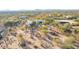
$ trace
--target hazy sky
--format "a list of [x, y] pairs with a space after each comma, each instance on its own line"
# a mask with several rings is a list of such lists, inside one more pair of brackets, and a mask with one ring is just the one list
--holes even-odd
[[14, 10], [27, 9], [25, 10], [34, 9], [79, 9], [79, 0], [0, 0], [0, 10]]

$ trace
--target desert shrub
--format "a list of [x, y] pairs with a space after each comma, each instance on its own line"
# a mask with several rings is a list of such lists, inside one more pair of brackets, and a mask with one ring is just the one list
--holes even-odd
[[67, 44], [62, 47], [64, 49], [74, 49], [74, 45], [72, 44]]
[[62, 43], [60, 39], [57, 37], [56, 37], [52, 40], [58, 44], [61, 44]]
[[24, 25], [22, 26], [19, 27], [19, 28], [24, 31], [25, 30], [28, 28]]
[[76, 34], [79, 33], [79, 29], [75, 29], [75, 31], [74, 31]]
[[48, 29], [47, 31], [48, 27], [46, 26], [42, 26], [40, 29], [41, 32], [46, 34], [47, 32], [48, 34]]
[[66, 23], [62, 25], [60, 24], [59, 23], [58, 27], [63, 34], [64, 32], [67, 33], [69, 32], [70, 34], [71, 32], [70, 28], [71, 30], [71, 25], [68, 23]]
[[75, 40], [75, 37], [71, 36], [69, 36], [68, 39], [67, 38], [62, 46], [62, 48], [67, 49], [71, 49], [75, 48], [74, 44]]
[[73, 21], [78, 22], [79, 22], [79, 19], [76, 19]]
[[21, 41], [24, 41], [24, 38], [22, 34], [18, 34], [17, 39]]
[[45, 24], [49, 25], [47, 24], [53, 24], [54, 22], [54, 20], [49, 18], [50, 19], [45, 19]]
[[7, 21], [4, 25], [8, 27], [18, 26], [20, 23], [20, 21]]

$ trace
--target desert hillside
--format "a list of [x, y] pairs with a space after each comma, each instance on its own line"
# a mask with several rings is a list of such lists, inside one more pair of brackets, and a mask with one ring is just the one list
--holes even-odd
[[25, 12], [21, 11], [17, 12], [13, 11], [12, 12], [8, 12], [4, 13], [6, 12], [0, 14], [0, 48], [3, 49], [78, 49], [79, 47], [79, 11], [54, 11], [46, 10], [44, 11], [23, 11]]

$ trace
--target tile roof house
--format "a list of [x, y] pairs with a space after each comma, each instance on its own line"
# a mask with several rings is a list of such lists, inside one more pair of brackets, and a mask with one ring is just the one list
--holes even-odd
[[29, 17], [27, 16], [20, 16], [19, 19], [27, 19]]

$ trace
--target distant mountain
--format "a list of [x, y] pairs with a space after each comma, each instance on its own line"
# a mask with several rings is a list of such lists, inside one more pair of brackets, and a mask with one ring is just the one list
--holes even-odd
[[37, 12], [52, 12], [50, 11], [55, 12], [75, 12], [73, 13], [79, 12], [79, 10], [69, 10], [57, 9], [46, 9], [44, 10], [40, 9], [36, 9], [34, 10], [2, 10], [1, 9], [0, 14], [14, 14], [22, 12], [34, 12], [32, 13]]

